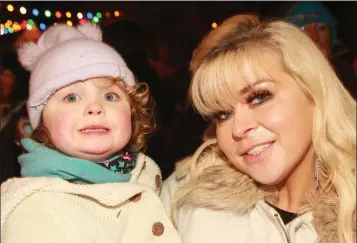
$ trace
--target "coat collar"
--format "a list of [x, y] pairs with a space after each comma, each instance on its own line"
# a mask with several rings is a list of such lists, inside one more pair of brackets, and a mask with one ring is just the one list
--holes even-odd
[[124, 203], [137, 194], [149, 191], [154, 191], [158, 195], [161, 182], [161, 172], [157, 164], [147, 156], [141, 153], [139, 153], [136, 166], [132, 171], [132, 177], [129, 183], [117, 183], [95, 184], [74, 184], [59, 178], [41, 177], [13, 178], [6, 181], [1, 184], [1, 215], [0, 226], [3, 227], [6, 220], [11, 213], [21, 202], [35, 193], [44, 192], [52, 192], [79, 195], [98, 202], [103, 205], [111, 207]]
[[[195, 207], [200, 207], [209, 208], [215, 210], [219, 210], [230, 211], [238, 215], [244, 215], [250, 212], [259, 200], [265, 200], [272, 203], [277, 199], [277, 190], [273, 187], [263, 186], [257, 183], [251, 178], [227, 164], [205, 167], [199, 174], [199, 175], [188, 181], [194, 189], [187, 193], [183, 200], [178, 202], [178, 206], [185, 204], [189, 204]], [[313, 218], [312, 222], [317, 233], [319, 243], [328, 242], [339, 242], [338, 236], [337, 215], [339, 203], [339, 198], [336, 192], [330, 191], [327, 193], [319, 189], [316, 194], [307, 196], [305, 201], [298, 212], [299, 215], [308, 212], [312, 212]], [[354, 231], [357, 229], [354, 226]]]

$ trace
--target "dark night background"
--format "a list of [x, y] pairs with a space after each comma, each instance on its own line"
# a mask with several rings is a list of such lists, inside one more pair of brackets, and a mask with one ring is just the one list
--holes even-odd
[[[190, 80], [188, 65], [192, 51], [202, 38], [211, 28], [212, 21], [219, 25], [226, 18], [239, 13], [254, 13], [259, 15], [263, 18], [283, 18], [287, 12], [296, 2], [225, 1], [207, 2], [201, 1], [193, 2], [109, 1], [43, 2], [37, 1], [15, 2], [5, 1], [0, 3], [0, 22], [4, 24], [7, 20], [20, 21], [31, 18], [48, 26], [55, 22], [63, 22], [68, 19], [64, 16], [64, 11], [71, 11], [74, 26], [78, 23], [76, 13], [101, 12], [104, 16], [99, 23], [102, 28], [104, 41], [116, 48], [122, 55], [139, 80], [148, 82], [157, 106], [158, 130], [149, 143], [147, 154], [153, 158], [162, 169], [164, 179], [172, 172], [176, 161], [192, 153], [199, 144], [207, 122], [202, 120], [190, 107], [187, 101], [187, 90]], [[356, 32], [357, 28], [357, 2], [323, 2], [335, 17], [337, 21], [337, 29], [338, 37], [350, 52], [351, 56], [355, 55], [357, 48]], [[21, 32], [0, 36], [1, 65], [13, 70], [18, 80], [15, 86], [15, 100], [26, 99], [28, 87], [28, 73], [17, 66], [16, 56], [12, 55], [14, 41], [20, 36]], [[43, 16], [33, 17], [31, 12], [34, 7], [43, 12], [46, 8], [52, 11], [52, 16], [49, 20]], [[17, 10], [10, 14], [5, 7], [10, 3], [16, 7], [25, 6], [28, 10], [26, 15], [21, 15]], [[59, 21], [53, 14], [58, 10], [62, 12], [63, 17]], [[153, 70], [160, 69], [163, 64], [166, 68], [164, 72], [157, 74]], [[115, 10], [120, 11], [120, 15], [117, 19], [112, 15]], [[104, 17], [106, 11], [111, 12], [112, 17], [108, 18]], [[170, 72], [175, 72], [174, 76], [170, 77]], [[164, 45], [169, 51], [165, 50]]]
[[[183, 27], [199, 28], [203, 31], [208, 31], [211, 27], [213, 21], [219, 23], [229, 16], [239, 13], [256, 13], [264, 17], [283, 17], [288, 10], [297, 2], [292, 0], [288, 2], [280, 1], [214, 1], [210, 2], [206, 1], [176, 1], [172, 2], [166, 1], [72, 1], [54, 1], [56, 2], [35, 1], [15, 2], [5, 1], [0, 3], [1, 19], [1, 23], [9, 19], [20, 20], [31, 14], [22, 15], [19, 13], [9, 13], [4, 9], [9, 2], [17, 6], [25, 5], [29, 10], [33, 8], [44, 9], [48, 8], [53, 11], [71, 11], [72, 13], [81, 12], [100, 12], [119, 10], [121, 14], [117, 21], [125, 19], [134, 21], [148, 29], [158, 29], [161, 25], [165, 24], [165, 18], [173, 17], [177, 19]], [[356, 1], [321, 1], [326, 5], [336, 18], [338, 23], [338, 32], [339, 36], [345, 43], [350, 48], [356, 49], [357, 9], [357, 5]], [[8, 48], [3, 41], [7, 43], [17, 35], [13, 35], [1, 36], [1, 50]], [[104, 21], [100, 25], [109, 25], [111, 21]], [[44, 20], [49, 23], [54, 21], [55, 17], [53, 15], [49, 21]], [[77, 19], [73, 15], [71, 19]]]

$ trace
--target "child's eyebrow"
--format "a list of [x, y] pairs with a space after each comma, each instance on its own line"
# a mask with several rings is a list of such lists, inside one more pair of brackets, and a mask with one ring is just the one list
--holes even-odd
[[118, 86], [114, 84], [112, 85], [104, 86], [100, 87], [100, 89], [105, 90], [113, 90], [114, 89], [119, 90], [123, 92], [123, 90]]

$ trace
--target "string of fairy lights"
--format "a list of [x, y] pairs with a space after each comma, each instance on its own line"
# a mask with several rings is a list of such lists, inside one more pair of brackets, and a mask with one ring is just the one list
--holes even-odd
[[[83, 24], [89, 21], [94, 23], [98, 23], [104, 19], [114, 18], [118, 18], [120, 16], [120, 12], [116, 10], [101, 12], [78, 12], [64, 11], [62, 12], [58, 10], [56, 11], [52, 11], [49, 9], [27, 8], [24, 6], [17, 6], [14, 4], [7, 4], [5, 11], [7, 10], [9, 14], [16, 14], [20, 13], [22, 17], [21, 20], [16, 21], [12, 18], [0, 23], [0, 36], [9, 35], [26, 30], [32, 30], [35, 26], [43, 31], [51, 25], [56, 24], [60, 22], [71, 26], [75, 23]], [[211, 25], [212, 28], [217, 28], [218, 24], [214, 21]]]
[[98, 12], [94, 13], [90, 12], [76, 12], [66, 11], [62, 12], [57, 10], [58, 11], [52, 11], [49, 9], [26, 8], [25, 6], [15, 6], [12, 4], [6, 4], [6, 10], [10, 13], [16, 13], [17, 11], [24, 16], [22, 20], [16, 21], [8, 19], [4, 22], [0, 22], [0, 26], [1, 30], [0, 35], [6, 35], [13, 34], [25, 30], [30, 30], [37, 26], [40, 30], [44, 31], [48, 27], [43, 19], [47, 19], [47, 22], [51, 22], [51, 25], [59, 22], [63, 22], [70, 26], [72, 26], [74, 22], [78, 22], [79, 24], [83, 24], [89, 21], [94, 23], [98, 23], [105, 18], [117, 18], [120, 16], [120, 12], [117, 10], [103, 12]]

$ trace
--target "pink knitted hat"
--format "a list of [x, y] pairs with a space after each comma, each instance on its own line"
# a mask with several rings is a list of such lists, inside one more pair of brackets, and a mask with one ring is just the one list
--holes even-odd
[[102, 42], [102, 33], [99, 27], [91, 23], [87, 23], [73, 28], [63, 24], [58, 24], [51, 27], [43, 33], [36, 44], [33, 42], [28, 42], [21, 46], [18, 51], [19, 60], [24, 68], [31, 72], [30, 80], [29, 95], [27, 106], [29, 116], [32, 128], [35, 129], [39, 124], [43, 108], [46, 104], [50, 96], [58, 90], [72, 83], [90, 78], [108, 76], [108, 77], [121, 78], [127, 85], [131, 86], [135, 84], [135, 79], [122, 57], [113, 48]]

